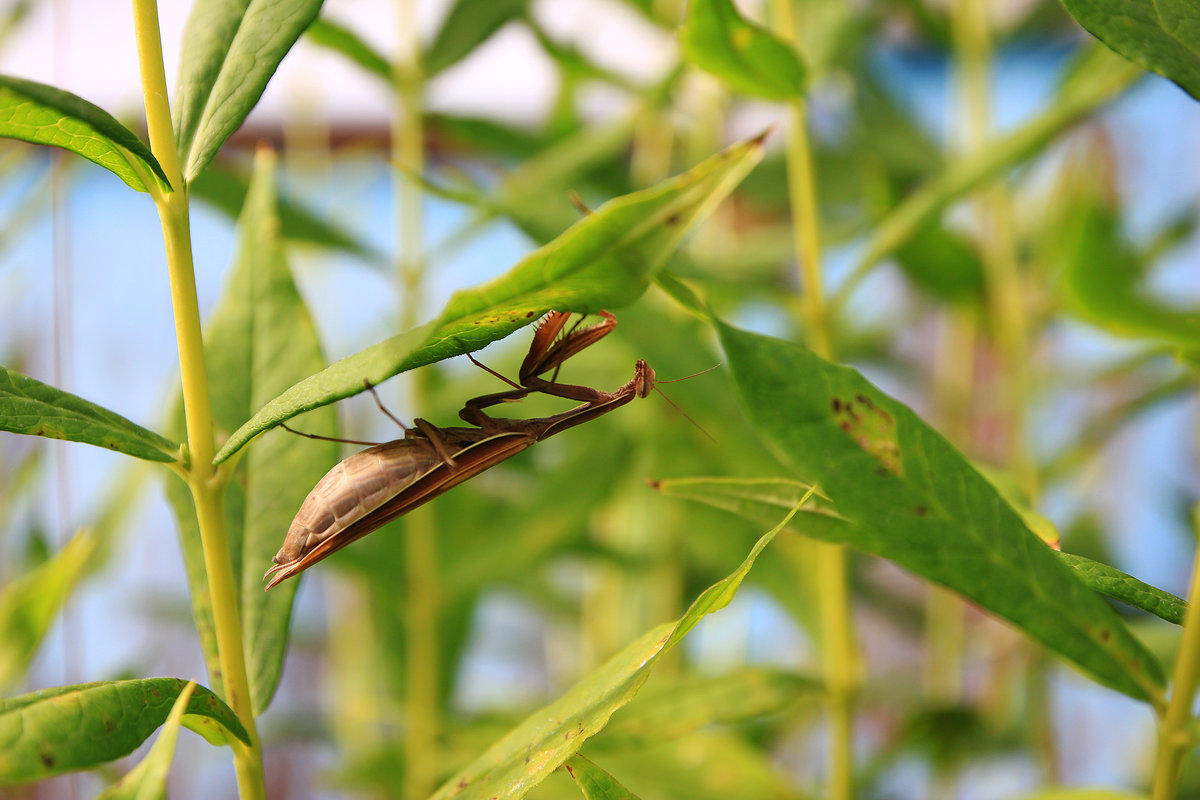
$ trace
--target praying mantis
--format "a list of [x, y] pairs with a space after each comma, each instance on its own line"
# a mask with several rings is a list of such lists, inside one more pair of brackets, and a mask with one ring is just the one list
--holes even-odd
[[[551, 311], [538, 323], [530, 348], [519, 370], [517, 384], [468, 356], [474, 363], [508, 383], [512, 389], [467, 400], [458, 417], [475, 427], [439, 427], [419, 418], [410, 429], [384, 407], [371, 385], [367, 383], [382, 411], [406, 432], [403, 438], [369, 447], [341, 461], [318, 482], [300, 507], [266, 576], [268, 590], [376, 529], [548, 437], [608, 413], [637, 398], [645, 398], [656, 385], [655, 371], [643, 360], [637, 360], [633, 377], [612, 393], [554, 381], [563, 362], [610, 333], [616, 327], [616, 318], [608, 311], [599, 311], [600, 322], [582, 328], [578, 324], [563, 333], [570, 312]], [[578, 401], [582, 404], [553, 416], [528, 419], [493, 418], [484, 411], [491, 406], [520, 400], [535, 392]], [[550, 379], [542, 377], [553, 369]]]

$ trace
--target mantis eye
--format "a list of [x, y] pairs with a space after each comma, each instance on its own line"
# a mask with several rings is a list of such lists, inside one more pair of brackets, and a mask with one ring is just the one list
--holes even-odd
[[642, 398], [647, 397], [654, 387], [656, 380], [656, 374], [652, 367], [647, 364], [645, 360], [637, 360], [635, 368], [635, 393], [637, 397]]

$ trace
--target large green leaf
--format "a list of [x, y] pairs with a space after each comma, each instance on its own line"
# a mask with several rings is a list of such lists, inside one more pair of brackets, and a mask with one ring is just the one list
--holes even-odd
[[588, 739], [604, 728], [613, 713], [633, 699], [645, 683], [658, 659], [676, 644], [707, 615], [728, 605], [760, 553], [790, 520], [797, 507], [777, 526], [762, 536], [736, 570], [704, 591], [681, 618], [655, 627], [627, 646], [607, 662], [582, 679], [558, 699], [530, 716], [442, 786], [430, 799], [497, 800], [522, 797], [578, 751]]
[[[58, 687], [0, 700], [0, 786], [25, 783], [67, 772], [90, 768], [130, 754], [166, 720], [174, 703], [189, 682], [174, 678], [152, 678]], [[226, 738], [221, 729], [249, 745], [248, 735], [232, 710], [208, 689], [198, 688], [188, 703], [185, 726], [201, 729], [211, 742]]]
[[816, 482], [834, 503], [840, 517], [852, 523], [856, 547], [891, 560], [925, 578], [958, 591], [1114, 689], [1157, 705], [1163, 702], [1164, 675], [1156, 658], [1133, 636], [1112, 609], [1085, 585], [1023, 524], [1019, 516], [957, 450], [906, 407], [883, 393], [853, 370], [826, 362], [805, 348], [773, 338], [747, 333], [722, 324], [718, 330], [733, 374], [752, 421], [783, 463], [793, 466], [797, 478]]
[[805, 70], [793, 48], [762, 28], [744, 19], [730, 0], [690, 0], [685, 25], [680, 32], [680, 41], [683, 54], [689, 62], [730, 84], [735, 90], [770, 100], [782, 100], [802, 97], [805, 90]]
[[474, 51], [485, 41], [508, 22], [521, 18], [525, 13], [529, 0], [456, 0], [425, 55], [423, 67], [427, 75], [432, 77], [457, 63]]
[[196, 685], [190, 681], [177, 698], [154, 744], [142, 760], [119, 781], [100, 794], [96, 800], [167, 800], [167, 777], [173, 757], [180, 727]]
[[96, 535], [82, 532], [75, 536], [48, 561], [0, 588], [0, 692], [22, 678], [33, 659], [41, 642], [69, 595], [86, 571], [97, 544]]
[[92, 444], [151, 461], [172, 462], [179, 458], [180, 446], [157, 434], [139, 426], [114, 412], [4, 367], [0, 366], [0, 430]]
[[[810, 487], [799, 481], [777, 478], [752, 479], [710, 478], [681, 478], [656, 482], [654, 486], [667, 495], [692, 500], [726, 510], [757, 522], [768, 522], [793, 506]], [[1091, 589], [1175, 624], [1182, 624], [1188, 608], [1187, 602], [1177, 596], [1141, 581], [1108, 565], [1070, 553], [1052, 551], [1069, 567], [1083, 584]], [[863, 540], [854, 523], [838, 516], [832, 505], [819, 500], [806, 505], [790, 526], [795, 531], [817, 539], [859, 546]]]
[[1062, 0], [1068, 12], [1086, 29], [1113, 50], [1134, 62], [1173, 81], [1196, 99], [1200, 99], [1200, 20], [1194, 0]]
[[152, 176], [158, 181], [158, 189], [170, 191], [165, 173], [147, 146], [131, 131], [102, 109], [75, 95], [47, 85], [8, 76], [0, 76], [0, 136], [18, 139], [37, 144], [56, 146], [75, 153], [111, 171], [137, 191], [149, 191], [143, 179]]
[[[239, 242], [235, 262], [222, 297], [205, 330], [210, 382], [222, 390], [214, 398], [214, 421], [220, 431], [230, 431], [269, 398], [324, 363], [313, 322], [296, 289], [284, 256], [275, 209], [274, 158], [263, 152], [260, 156], [239, 225]], [[281, 431], [257, 443], [240, 465], [226, 500], [226, 520], [235, 573], [240, 583], [243, 634], [253, 707], [257, 715], [268, 707], [282, 669], [292, 602], [298, 582], [289, 582], [272, 593], [263, 592], [262, 577], [308, 491], [337, 460], [337, 444], [311, 441]], [[203, 558], [190, 497], [180, 481], [170, 485], [192, 592], [194, 613], [211, 670], [217, 666]], [[337, 416], [330, 407], [309, 415], [304, 424], [310, 432], [334, 436]]]
[[551, 242], [532, 253], [505, 274], [486, 284], [456, 293], [437, 320], [351, 355], [299, 382], [267, 404], [229, 438], [214, 459], [219, 464], [260, 432], [303, 412], [364, 391], [364, 379], [375, 385], [398, 373], [476, 350], [529, 324], [549, 310], [592, 312], [605, 307], [625, 305], [636, 299], [688, 229], [728, 194], [761, 157], [762, 136], [736, 145], [708, 159], [691, 170], [649, 188], [609, 201]]
[[282, 59], [319, 12], [323, 0], [293, 0], [284, 4], [273, 0], [196, 0], [185, 27], [179, 77], [174, 101], [176, 134], [179, 147], [184, 179], [190, 182], [208, 165], [226, 139], [239, 127], [258, 101]]

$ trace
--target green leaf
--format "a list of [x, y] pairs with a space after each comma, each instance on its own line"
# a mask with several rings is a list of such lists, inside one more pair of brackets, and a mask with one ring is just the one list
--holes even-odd
[[[794, 777], [786, 775], [770, 757], [771, 746], [743, 733], [719, 728], [707, 728], [683, 738], [647, 744], [630, 750], [610, 751], [606, 746], [607, 732], [588, 748], [593, 758], [602, 759], [607, 768], [638, 788], [645, 797], [695, 800], [728, 800], [732, 798], [770, 798], [774, 800], [797, 800], [811, 796], [797, 789]], [[805, 724], [805, 720], [797, 720], [797, 729]]]
[[1106, 564], [1065, 552], [1059, 554], [1061, 560], [1074, 570], [1080, 581], [1094, 590], [1178, 625], [1182, 625], [1188, 609], [1188, 603], [1175, 595], [1143, 582]]
[[614, 778], [590, 760], [575, 754], [567, 760], [563, 767], [575, 781], [586, 800], [638, 800], [637, 796], [625, 788]]
[[1174, 82], [1196, 99], [1200, 99], [1200, 21], [1193, 0], [1064, 0], [1063, 4], [1079, 24], [1116, 52], [1146, 69], [1159, 74]]
[[197, 0], [185, 27], [178, 84], [175, 95], [175, 125], [184, 178], [189, 183], [209, 164], [225, 140], [239, 127], [258, 101], [268, 82], [293, 44], [318, 15], [323, 0], [293, 0], [284, 4], [273, 0]]
[[128, 454], [135, 457], [158, 462], [173, 462], [179, 459], [180, 446], [161, 436], [140, 426], [113, 412], [14, 371], [0, 366], [0, 430], [21, 434], [42, 436], [90, 444]]
[[787, 524], [797, 509], [793, 509], [781, 523], [760, 538], [743, 562], [735, 571], [704, 591], [681, 618], [655, 627], [627, 646], [607, 662], [582, 679], [555, 701], [531, 715], [446, 783], [430, 799], [445, 800], [452, 797], [462, 800], [502, 800], [522, 797], [579, 750], [586, 740], [603, 729], [614, 712], [631, 701], [644, 684], [660, 656], [669, 650], [705, 616], [728, 605], [760, 553]]
[[778, 517], [779, 513], [794, 506], [812, 492], [792, 527], [801, 527], [808, 518], [816, 518], [819, 524], [827, 524], [836, 527], [851, 524], [839, 516], [832, 503], [813, 485], [787, 478], [698, 477], [672, 479], [654, 482], [652, 486], [667, 495], [702, 502], [726, 510], [755, 521], [761, 522]]
[[18, 139], [36, 144], [51, 145], [73, 152], [111, 171], [136, 191], [149, 191], [143, 177], [153, 175], [158, 181], [158, 188], [163, 191], [171, 191], [164, 171], [147, 146], [133, 133], [104, 110], [75, 95], [47, 85], [7, 76], [0, 76], [0, 136]]
[[[295, 286], [286, 261], [275, 211], [274, 156], [265, 150], [259, 154], [254, 177], [239, 223], [239, 245], [223, 296], [205, 329], [210, 383], [223, 389], [214, 400], [214, 422], [220, 431], [232, 430], [268, 399], [324, 364], [314, 324]], [[298, 582], [290, 581], [267, 594], [263, 589], [262, 577], [308, 491], [338, 459], [337, 443], [312, 441], [280, 431], [259, 441], [239, 466], [226, 501], [226, 521], [236, 577], [240, 580], [240, 603], [252, 707], [257, 715], [267, 708], [277, 686], [286, 649], [289, 618]], [[170, 485], [193, 597], [193, 609], [210, 666], [217, 665], [204, 563], [190, 495], [178, 480]], [[306, 431], [336, 436], [336, 413], [327, 407], [305, 418]]]
[[97, 800], [167, 800], [167, 777], [174, 754], [180, 726], [196, 684], [190, 681], [177, 698], [154, 744], [143, 759], [119, 781], [108, 788], [98, 796]]
[[49, 560], [0, 588], [0, 692], [11, 686], [23, 677], [34, 657], [41, 642], [69, 595], [86, 571], [97, 544], [94, 534], [79, 532]]
[[761, 157], [762, 137], [757, 137], [720, 152], [689, 171], [647, 189], [610, 200], [553, 241], [529, 255], [507, 273], [486, 284], [456, 293], [437, 320], [353, 354], [292, 386], [261, 409], [228, 439], [214, 459], [220, 464], [257, 434], [295, 415], [364, 391], [364, 379], [376, 385], [395, 374], [482, 348], [532, 322], [549, 310], [589, 312], [634, 301], [689, 228], [726, 196]]
[[[345, 252], [370, 261], [383, 261], [382, 256], [354, 235], [328, 220], [319, 216], [295, 201], [279, 197], [278, 208], [280, 235], [286, 240]], [[243, 208], [249, 186], [249, 175], [217, 167], [206, 170], [189, 185], [190, 195], [213, 205], [231, 218], [236, 218]]]
[[741, 17], [731, 0], [690, 0], [685, 23], [679, 34], [683, 55], [689, 62], [725, 81], [738, 91], [770, 100], [783, 100], [802, 97], [805, 90], [805, 69], [792, 47], [776, 38], [771, 33]]
[[783, 463], [793, 466], [797, 477], [816, 482], [835, 504], [840, 516], [854, 525], [837, 532], [854, 534], [853, 546], [886, 558], [925, 578], [958, 591], [992, 613], [1011, 621], [1029, 636], [1075, 664], [1105, 684], [1132, 697], [1160, 704], [1165, 681], [1160, 664], [1104, 601], [1084, 586], [1053, 552], [1025, 527], [1018, 515], [960, 453], [905, 406], [886, 396], [854, 370], [828, 363], [801, 346], [719, 325], [724, 350], [751, 420]]
[[669, 739], [679, 739], [714, 724], [730, 725], [786, 710], [799, 699], [818, 697], [824, 690], [819, 683], [791, 672], [761, 667], [745, 667], [722, 675], [688, 675], [644, 690], [606, 729], [603, 741], [596, 744], [617, 751], [660, 743]]
[[391, 84], [392, 80], [392, 69], [388, 60], [351, 29], [321, 17], [313, 22], [304, 33], [314, 43], [342, 54], [369, 74]]
[[[0, 700], [0, 786], [21, 784], [72, 771], [87, 769], [130, 754], [166, 720], [176, 699], [189, 682], [174, 678], [151, 678], [147, 679], [92, 683], [53, 688]], [[200, 686], [188, 703], [186, 713], [219, 723], [226, 731], [248, 745], [249, 737], [233, 711], [209, 690]]]
[[427, 76], [432, 77], [457, 63], [474, 51], [504, 25], [524, 16], [529, 0], [457, 0], [451, 8], [423, 60], [423, 67]]
[[1186, 311], [1170, 307], [1143, 292], [1139, 286], [1144, 270], [1140, 258], [1121, 234], [1120, 215], [1116, 208], [1093, 197], [1084, 197], [1057, 233], [1058, 244], [1068, 251], [1064, 280], [1066, 298], [1071, 308], [1089, 321], [1116, 335], [1163, 339], [1185, 348], [1200, 347], [1200, 311]]
[[985, 284], [984, 273], [979, 255], [966, 238], [944, 227], [932, 226], [917, 233], [895, 250], [896, 259], [901, 268], [915, 284], [933, 296], [951, 303], [978, 304], [983, 303]]

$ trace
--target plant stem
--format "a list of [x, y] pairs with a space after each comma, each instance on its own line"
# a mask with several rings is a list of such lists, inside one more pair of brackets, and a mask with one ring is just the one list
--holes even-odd
[[[428, 505], [407, 516], [405, 523], [406, 602], [405, 607], [406, 650], [405, 699], [406, 712], [404, 798], [414, 800], [426, 797], [436, 788], [436, 747], [438, 731], [438, 613], [439, 609], [435, 515]], [[399, 241], [397, 275], [400, 292], [400, 328], [407, 331], [416, 325], [422, 303], [425, 260], [421, 187], [411, 177], [423, 174], [425, 163], [422, 116], [422, 69], [414, 1], [402, 0], [398, 3], [399, 49], [392, 69], [396, 103], [393, 127], [393, 161], [397, 165], [396, 186]], [[410, 384], [410, 399], [413, 408], [424, 406], [425, 385], [418, 370]]]
[[[814, 541], [814, 569], [824, 677], [829, 704], [830, 746], [827, 796], [833, 800], [849, 800], [853, 795], [853, 717], [856, 696], [861, 679], [862, 665], [855, 638], [848, 579], [847, 557], [844, 546]], [[785, 147], [790, 205], [802, 290], [800, 308], [810, 349], [828, 361], [833, 358], [829, 321], [822, 286], [822, 271], [816, 184], [806, 122], [806, 104], [802, 98], [789, 102], [789, 122]], [[794, 44], [796, 39], [791, 0], [772, 0], [770, 8], [774, 31], [783, 40]]]
[[[1173, 669], [1171, 698], [1160, 722], [1152, 787], [1152, 800], [1173, 800], [1176, 796], [1184, 758], [1196, 743], [1190, 729], [1191, 712], [1200, 675], [1200, 627], [1189, 612], [1184, 622], [1182, 638]], [[1188, 601], [1190, 609], [1200, 608], [1200, 550], [1194, 558]], [[1193, 512], [1195, 529], [1200, 529], [1200, 507]]]
[[[972, 443], [970, 411], [975, 375], [975, 349], [977, 338], [976, 311], [972, 308], [952, 308], [946, 310], [941, 318], [933, 379], [934, 405], [940, 428], [949, 439], [966, 452]], [[941, 586], [929, 585], [925, 600], [924, 689], [927, 700], [947, 706], [962, 700], [962, 665], [966, 633], [963, 603], [959, 596]]]
[[[1011, 198], [1006, 186], [1002, 181], [982, 192], [975, 206], [989, 305], [988, 310], [996, 348], [1004, 372], [998, 381], [1007, 425], [1005, 464], [1020, 487], [1028, 505], [1035, 508], [1039, 497], [1039, 474], [1027, 438], [1027, 412], [1031, 391], [1031, 353], [1029, 327], [1024, 302], [1024, 289], [1013, 229]], [[977, 158], [993, 147], [990, 117], [992, 102], [990, 79], [991, 42], [984, 0], [958, 0], [951, 6], [950, 21], [955, 54], [960, 66], [960, 101], [964, 109], [962, 151], [965, 159]], [[1040, 653], [1031, 652], [1025, 676], [1030, 705], [1034, 712], [1031, 723], [1036, 756], [1048, 784], [1058, 783], [1058, 759], [1051, 707], [1046, 699], [1047, 661]]]
[[191, 249], [188, 195], [181, 176], [170, 114], [155, 0], [133, 0], [134, 21], [148, 130], [152, 151], [161, 164], [174, 191], [163, 192], [150, 185], [162, 225], [179, 354], [188, 451], [185, 476], [194, 500], [210, 593], [221, 675], [210, 677], [224, 688], [224, 698], [247, 730], [250, 746], [234, 743], [234, 757], [240, 797], [244, 800], [258, 800], [265, 797], [260, 746], [251, 702], [244, 655], [235, 581], [223, 510], [224, 485], [212, 463], [215, 448], [212, 415]]
[[[976, 207], [981, 229], [983, 261], [988, 286], [997, 347], [1003, 360], [1007, 379], [1004, 386], [1009, 427], [1007, 462], [1030, 504], [1036, 503], [1038, 495], [1038, 479], [1034, 462], [1026, 441], [1026, 410], [1030, 386], [1028, 325], [1023, 305], [1022, 283], [1014, 241], [1011, 203], [1007, 188], [1001, 183], [984, 192]], [[981, 0], [959, 0], [952, 9], [951, 20], [956, 55], [961, 66], [961, 99], [966, 111], [964, 121], [964, 151], [968, 158], [984, 152], [989, 145], [991, 95], [989, 69], [991, 46], [985, 7]]]

